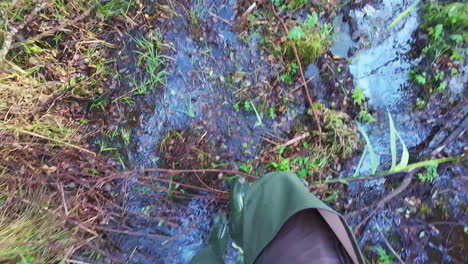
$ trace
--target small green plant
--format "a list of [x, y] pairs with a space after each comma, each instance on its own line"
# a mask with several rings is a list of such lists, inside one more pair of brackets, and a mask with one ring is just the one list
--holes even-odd
[[244, 104], [244, 109], [247, 113], [248, 112], [253, 110], [251, 103], [249, 101], [245, 101]]
[[98, 96], [93, 102], [90, 107], [90, 110], [97, 109], [98, 109], [104, 112], [105, 110], [105, 105], [107, 104], [107, 100], [105, 96], [105, 94], [101, 94], [103, 95]]
[[290, 160], [283, 157], [284, 151], [285, 153], [285, 148], [283, 147], [281, 147], [277, 149], [278, 155], [278, 162], [271, 162], [271, 165], [275, 170], [280, 171], [289, 171], [291, 170], [290, 165]]
[[120, 130], [120, 134], [122, 138], [123, 142], [124, 140], [125, 145], [130, 145], [131, 141], [131, 129], [129, 128], [121, 128]]
[[23, 47], [26, 54], [34, 54], [44, 52], [44, 49], [43, 49], [37, 45], [33, 42], [26, 42], [21, 44]]
[[434, 164], [434, 165], [427, 167], [426, 171], [422, 173], [418, 173], [417, 175], [419, 180], [420, 180], [423, 182], [431, 182], [440, 175], [438, 174], [437, 170], [438, 164]]
[[282, 11], [286, 9], [288, 6], [286, 5], [284, 0], [271, 0], [273, 4], [274, 5]]
[[240, 170], [246, 173], [252, 173], [253, 169], [252, 162], [250, 161], [251, 162], [247, 162], [243, 164], [240, 164], [239, 167]]
[[147, 82], [143, 82], [151, 88], [155, 88], [159, 85], [165, 84], [166, 76], [169, 73], [165, 70], [166, 64], [161, 53], [160, 54], [160, 49], [164, 46], [161, 41], [161, 36], [157, 34], [156, 36], [142, 37], [134, 38], [134, 40], [140, 50], [134, 52], [138, 55], [137, 64], [138, 68], [139, 67], [144, 65], [146, 73], [149, 75], [149, 79]]
[[117, 150], [119, 149], [116, 147], [110, 147], [107, 142], [106, 140], [102, 139], [98, 141], [99, 148], [100, 152], [107, 152]]
[[117, 134], [118, 134], [118, 129], [116, 128], [112, 130], [106, 132], [106, 138], [110, 139], [110, 140], [114, 139]]
[[271, 119], [275, 119], [276, 117], [276, 111], [275, 107], [270, 107], [268, 111], [268, 114]]
[[315, 164], [314, 163], [309, 161], [310, 159], [310, 157], [297, 157], [292, 160], [292, 162], [293, 164], [299, 167], [299, 168], [296, 172], [297, 176], [301, 178], [305, 178], [307, 176], [313, 176], [313, 172], [311, 170], [312, 166], [313, 168]]
[[288, 64], [286, 68], [285, 69], [285, 73], [282, 74], [282, 79], [285, 83], [287, 85], [292, 85], [294, 82], [298, 67], [299, 66], [295, 63], [293, 62], [289, 64]]
[[366, 98], [364, 94], [364, 90], [358, 86], [356, 86], [353, 92], [352, 98], [353, 98], [355, 103], [359, 106], [360, 106], [365, 102]]
[[417, 73], [415, 70], [411, 70], [410, 73], [410, 79], [414, 81], [416, 83], [421, 85], [425, 85], [427, 82], [427, 73], [425, 72], [421, 73]]
[[135, 78], [132, 80], [134, 88], [133, 89], [135, 95], [144, 95], [146, 94], [148, 90], [147, 89], [149, 85], [147, 82], [143, 81], [138, 82]]
[[279, 162], [271, 162], [272, 167], [276, 170], [279, 171], [289, 171], [291, 170], [290, 165], [290, 160], [288, 159], [286, 159], [281, 156]]
[[132, 1], [116, 0], [112, 0], [108, 1], [103, 1], [98, 4], [97, 9], [99, 13], [103, 15], [104, 18], [107, 18], [118, 15], [123, 15], [127, 13], [132, 6]]
[[237, 101], [233, 106], [233, 108], [235, 111], [239, 111], [239, 107], [241, 103], [241, 101]]
[[[296, 26], [288, 32], [288, 39], [292, 40], [297, 49], [298, 54], [303, 65], [307, 65], [316, 62], [320, 55], [328, 49], [331, 44], [330, 40], [332, 27], [328, 24], [318, 25], [318, 16], [316, 12], [312, 12], [303, 23]], [[288, 41], [284, 43], [284, 52], [287, 57], [292, 60], [295, 60], [294, 52], [290, 42]]]
[[188, 102], [186, 108], [184, 110], [180, 110], [176, 109], [176, 111], [180, 112], [187, 115], [188, 116], [192, 118], [195, 118], [194, 106], [191, 99], [189, 97]]
[[385, 249], [384, 249], [380, 246], [379, 246], [375, 248], [379, 256], [378, 260], [377, 261], [378, 264], [394, 264], [393, 257], [389, 255], [388, 254]]
[[[445, 90], [447, 86], [447, 81], [445, 78], [445, 72], [441, 71], [431, 77], [427, 72], [420, 73], [415, 69], [410, 70], [409, 75], [410, 79], [416, 84], [424, 88], [424, 90], [430, 94], [434, 92], [441, 92]], [[422, 102], [416, 101], [416, 109], [420, 109], [424, 108], [426, 104], [422, 104]]]
[[364, 103], [366, 99], [365, 95], [364, 94], [364, 90], [358, 86], [356, 86], [353, 92], [353, 93], [352, 97], [355, 103], [360, 109], [359, 113], [358, 114], [358, 120], [369, 123], [371, 122], [375, 122], [376, 121], [374, 117], [369, 113], [367, 107]]

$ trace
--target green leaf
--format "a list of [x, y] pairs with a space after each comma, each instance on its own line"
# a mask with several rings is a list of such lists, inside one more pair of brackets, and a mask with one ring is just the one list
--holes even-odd
[[436, 38], [436, 40], [440, 38], [442, 34], [443, 28], [443, 24], [439, 24], [435, 26], [433, 36], [435, 40]]
[[371, 162], [372, 172], [371, 174], [375, 174], [376, 170], [377, 170], [378, 164], [375, 154], [370, 141], [367, 134], [359, 123], [357, 123], [358, 128], [359, 130], [362, 134], [367, 144], [368, 145]]
[[461, 43], [463, 40], [463, 36], [458, 34], [452, 34], [454, 35], [450, 35], [450, 39], [456, 43], [457, 44]]
[[358, 86], [356, 86], [353, 92], [352, 98], [354, 99], [355, 103], [359, 106], [364, 102], [366, 98], [364, 94], [364, 90]]
[[447, 81], [445, 80], [442, 82], [441, 82], [437, 88], [437, 91], [440, 92], [446, 89], [447, 83]]
[[305, 34], [302, 28], [298, 26], [296, 26], [291, 30], [290, 30], [288, 34], [288, 38], [293, 40], [297, 40], [301, 39], [305, 37]]
[[252, 107], [249, 101], [245, 101], [244, 104], [244, 108], [246, 112], [247, 110], [247, 112], [252, 110]]
[[304, 23], [304, 27], [311, 29], [317, 24], [318, 20], [318, 16], [316, 12], [315, 11], [310, 15], [308, 15]]
[[353, 177], [359, 176], [358, 175], [358, 174], [362, 166], [365, 156], [366, 155], [368, 150], [368, 146], [366, 145], [364, 149], [360, 159], [357, 166], [354, 175], [353, 173]]
[[409, 153], [407, 148], [402, 138], [398, 132], [396, 134], [398, 137], [402, 146], [403, 150], [400, 162], [396, 167], [397, 170], [401, 168], [403, 168], [407, 166], [409, 162]]
[[424, 75], [416, 75], [415, 77], [415, 81], [419, 84], [426, 84], [426, 79]]
[[[389, 119], [390, 133], [390, 139], [392, 158], [392, 166], [390, 170], [391, 172], [402, 168], [407, 166], [409, 161], [409, 153], [403, 140], [400, 135], [396, 129], [392, 118], [390, 112], [388, 112]], [[402, 146], [402, 154], [400, 162], [397, 166], [396, 163], [396, 140], [395, 135], [397, 136]]]

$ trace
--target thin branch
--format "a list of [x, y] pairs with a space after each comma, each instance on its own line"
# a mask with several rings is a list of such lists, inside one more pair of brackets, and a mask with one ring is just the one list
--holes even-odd
[[[292, 39], [289, 39], [299, 70], [301, 78], [302, 85], [304, 89], [305, 93], [305, 96], [308, 102], [309, 106], [312, 111], [317, 127], [319, 131], [319, 148], [321, 147], [322, 135], [322, 130], [320, 120], [318, 116], [317, 111], [315, 110], [313, 101], [311, 97], [310, 92], [307, 85], [307, 81], [305, 77], [304, 73], [298, 52], [294, 42]], [[272, 9], [275, 16], [282, 25], [285, 31], [287, 35], [288, 31], [288, 30], [284, 22], [281, 17], [277, 14], [275, 7], [272, 4]]]
[[268, 151], [267, 153], [269, 152], [273, 152], [277, 150], [279, 148], [284, 148], [294, 144], [310, 136], [310, 134], [311, 133], [307, 132], [290, 140]]

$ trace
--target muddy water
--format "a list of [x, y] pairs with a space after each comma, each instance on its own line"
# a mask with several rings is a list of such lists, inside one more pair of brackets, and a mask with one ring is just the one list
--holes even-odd
[[[355, 85], [363, 88], [369, 103], [369, 107], [378, 121], [364, 126], [382, 168], [388, 168], [390, 161], [389, 131], [387, 112], [392, 115], [396, 127], [408, 148], [414, 147], [428, 139], [432, 125], [426, 121], [422, 113], [414, 110], [412, 95], [409, 91], [408, 74], [411, 68], [418, 64], [420, 59], [411, 58], [407, 55], [411, 52], [412, 37], [419, 24], [418, 5], [401, 21], [391, 29], [387, 29], [388, 25], [414, 1], [387, 0], [379, 4], [367, 4], [362, 8], [350, 10], [351, 23], [354, 27], [351, 36], [357, 51], [351, 59], [350, 69], [355, 79]], [[467, 239], [466, 233], [461, 231], [466, 223], [466, 205], [468, 201], [466, 195], [457, 185], [467, 183], [459, 177], [467, 168], [447, 165], [440, 169], [440, 177], [429, 186], [413, 187], [413, 193], [422, 197], [422, 193], [431, 194], [427, 201], [423, 201], [425, 210], [409, 213], [403, 210], [412, 206], [391, 202], [401, 207], [394, 210], [383, 210], [375, 216], [365, 228], [359, 240], [360, 246], [368, 251], [381, 243], [383, 234], [395, 248], [402, 249], [399, 253], [402, 257], [410, 259], [416, 263], [449, 263], [466, 259], [463, 252]], [[351, 196], [357, 196], [357, 210], [370, 204], [387, 191], [384, 179], [350, 186]], [[463, 153], [457, 140], [450, 149], [454, 153]], [[425, 221], [441, 224], [432, 228], [420, 224]], [[345, 56], [342, 47], [331, 51], [341, 56]], [[364, 174], [369, 173], [370, 165], [369, 159], [363, 169]], [[454, 88], [451, 97], [460, 97], [460, 91]], [[353, 218], [350, 223], [354, 226], [363, 219]], [[340, 40], [350, 44], [349, 38], [341, 36]], [[376, 229], [376, 225], [385, 231], [380, 235]], [[412, 233], [413, 238], [409, 242], [408, 233]], [[412, 159], [418, 155], [413, 150]], [[466, 115], [466, 110], [461, 112], [461, 116]], [[455, 79], [463, 78], [464, 73]], [[433, 111], [427, 108], [426, 112]]]
[[[271, 79], [276, 75], [281, 66], [266, 61], [268, 54], [259, 48], [260, 35], [254, 35], [246, 42], [238, 40], [238, 33], [233, 28], [235, 24], [235, 1], [229, 1], [197, 1], [191, 4], [190, 9], [196, 10], [199, 26], [190, 23], [186, 16], [174, 17], [165, 22], [164, 42], [171, 46], [168, 54], [171, 58], [168, 70], [167, 84], [164, 90], [147, 96], [142, 105], [154, 106], [154, 111], [148, 111], [151, 107], [140, 110], [139, 123], [134, 130], [139, 134], [134, 145], [136, 150], [130, 153], [130, 159], [136, 168], [155, 168], [160, 165], [158, 145], [163, 139], [165, 133], [174, 129], [182, 131], [198, 130], [219, 147], [219, 155], [224, 163], [235, 164], [254, 158], [258, 151], [262, 135], [267, 132], [281, 136], [289, 131], [292, 122], [298, 114], [303, 113], [303, 108], [293, 109], [281, 120], [275, 121], [259, 112], [258, 118], [254, 112], [234, 109], [237, 100], [235, 96], [244, 86], [256, 92], [248, 99], [257, 107], [261, 104]], [[141, 233], [158, 233], [178, 237], [171, 241], [161, 238], [121, 235], [115, 236], [116, 244], [125, 252], [131, 252], [122, 256], [122, 260], [132, 263], [187, 263], [202, 246], [209, 232], [210, 225], [216, 204], [200, 199], [196, 199], [187, 203], [175, 203], [168, 205], [175, 211], [170, 214], [182, 222], [182, 228], [170, 228], [161, 222], [139, 217], [129, 217], [126, 224]], [[138, 214], [144, 212], [152, 216], [159, 215], [158, 211], [168, 207], [167, 201], [162, 204], [162, 200], [154, 196], [162, 195], [133, 183], [129, 186], [126, 203], [131, 213]], [[181, 7], [178, 14], [185, 14]], [[127, 50], [127, 54], [132, 54], [132, 50]], [[237, 78], [242, 81], [229, 81]], [[228, 262], [235, 261], [229, 258]]]
[[429, 132], [428, 126], [419, 122], [419, 118], [414, 114], [414, 108], [404, 88], [408, 85], [408, 74], [411, 68], [418, 63], [418, 59], [409, 59], [407, 55], [411, 50], [412, 35], [419, 25], [418, 8], [414, 8], [403, 20], [391, 29], [387, 29], [394, 19], [405, 10], [412, 1], [389, 0], [377, 6], [367, 5], [360, 9], [350, 11], [351, 18], [355, 21], [356, 28], [354, 34], [360, 37], [358, 45], [368, 47], [356, 53], [349, 67], [355, 79], [355, 84], [364, 90], [371, 110], [375, 111], [374, 116], [378, 121], [365, 126], [367, 132], [380, 161], [388, 159], [380, 156], [389, 154], [389, 134], [387, 112], [388, 110], [395, 121], [395, 125], [408, 148], [415, 146], [425, 139]]
[[[255, 92], [248, 97], [254, 105], [259, 106], [268, 95], [269, 83], [277, 75], [282, 66], [267, 61], [268, 53], [258, 46], [261, 36], [253, 34], [247, 41], [240, 40], [235, 29], [235, 1], [193, 1], [188, 9], [196, 10], [199, 26], [192, 25], [182, 9], [178, 10], [179, 16], [163, 21], [163, 40], [171, 47], [166, 55], [171, 57], [168, 69], [169, 73], [165, 88], [149, 94], [139, 103], [138, 110], [132, 114], [136, 124], [133, 131], [136, 135], [128, 158], [135, 168], [156, 168], [161, 165], [158, 146], [167, 132], [174, 129], [182, 131], [198, 130], [217, 146], [221, 161], [231, 164], [241, 163], [254, 158], [258, 152], [262, 134], [271, 133], [282, 137], [290, 131], [292, 122], [305, 111], [303, 103], [292, 107], [281, 120], [275, 119], [234, 108], [238, 100], [235, 96], [246, 87]], [[390, 30], [385, 29], [412, 1], [389, 0], [379, 4], [369, 4], [349, 11], [351, 28], [338, 16], [335, 25], [336, 40], [331, 49], [332, 54], [342, 57], [348, 57], [355, 84], [363, 88], [369, 100], [369, 106], [377, 122], [364, 125], [381, 164], [386, 165], [390, 158], [387, 110], [391, 113], [398, 129], [408, 148], [418, 145], [426, 139], [431, 128], [412, 109], [410, 97], [405, 88], [408, 83], [408, 70], [418, 63], [418, 59], [409, 59], [406, 55], [411, 49], [411, 38], [419, 23], [418, 8], [410, 12], [403, 20]], [[135, 180], [131, 180], [124, 197], [129, 216], [120, 228], [130, 227], [133, 231], [148, 234], [161, 234], [177, 237], [172, 240], [157, 237], [122, 235], [113, 235], [114, 242], [123, 253], [120, 260], [130, 263], [187, 263], [206, 241], [213, 215], [217, 213], [217, 204], [201, 199], [182, 202], [168, 201], [163, 194], [138, 185]], [[372, 182], [363, 185], [350, 185], [350, 196], [358, 206], [364, 206], [366, 201], [388, 191], [382, 181]], [[467, 216], [462, 209], [468, 198], [460, 191], [457, 195], [440, 196], [440, 202], [432, 206], [449, 205], [449, 210], [431, 215], [433, 221], [441, 221], [441, 215], [449, 214], [452, 219]], [[401, 233], [399, 227], [404, 219], [392, 211], [386, 211], [377, 215], [374, 220], [389, 236]], [[433, 255], [417, 251], [415, 259], [427, 260], [428, 256], [444, 254], [449, 249], [439, 250], [443, 236], [425, 230], [425, 238], [431, 237]], [[382, 244], [381, 238], [373, 229], [367, 228], [358, 243], [364, 248], [370, 245]], [[183, 227], [175, 228], [161, 221], [139, 215], [174, 217]], [[452, 184], [452, 176], [447, 174], [438, 181], [435, 186], [446, 186]], [[134, 45], [129, 45], [121, 52], [127, 56], [134, 57]], [[318, 68], [313, 65], [307, 67], [307, 74], [318, 75]], [[233, 263], [236, 255], [231, 251], [227, 263]], [[353, 219], [351, 224], [355, 226], [361, 219]], [[404, 252], [405, 256], [410, 254], [409, 250]], [[396, 246], [403, 242], [396, 240]], [[263, 125], [258, 125], [260, 119]]]

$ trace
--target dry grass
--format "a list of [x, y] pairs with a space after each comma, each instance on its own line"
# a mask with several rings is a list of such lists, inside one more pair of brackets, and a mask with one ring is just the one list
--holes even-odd
[[110, 46], [97, 32], [106, 27], [109, 17], [121, 14], [128, 7], [127, 2], [115, 0], [106, 2], [115, 2], [107, 6], [94, 1], [73, 1], [7, 0], [0, 3], [0, 98], [0, 263], [56, 263], [69, 258], [79, 249], [101, 236], [93, 228], [106, 222], [109, 188], [115, 169], [107, 164], [105, 160], [89, 150], [86, 141], [91, 132], [84, 121], [90, 103], [104, 91], [100, 88], [112, 72], [104, 62]]

